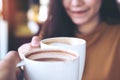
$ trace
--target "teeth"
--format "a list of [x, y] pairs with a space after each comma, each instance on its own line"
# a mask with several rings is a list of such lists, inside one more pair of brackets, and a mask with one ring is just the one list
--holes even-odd
[[80, 10], [78, 11], [71, 11], [74, 12], [85, 12], [87, 10]]
[[84, 10], [70, 10], [73, 11], [78, 11], [76, 12], [81, 11], [86, 11]]
[[70, 11], [77, 12], [84, 11], [86, 10], [72, 10]]
[[87, 11], [89, 9], [71, 9], [72, 12], [80, 12]]

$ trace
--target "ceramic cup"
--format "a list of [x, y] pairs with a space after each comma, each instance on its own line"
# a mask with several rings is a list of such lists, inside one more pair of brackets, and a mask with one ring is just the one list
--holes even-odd
[[75, 52], [79, 53], [80, 57], [79, 64], [79, 80], [83, 79], [82, 78], [82, 76], [84, 69], [85, 62], [86, 50], [86, 41], [84, 39], [72, 37], [52, 37], [54, 38], [49, 38], [41, 40], [41, 48], [54, 48], [52, 49], [58, 48], [63, 49], [77, 51]]
[[35, 49], [26, 53], [25, 54], [23, 60], [19, 63], [18, 63], [17, 67], [22, 66], [24, 66], [24, 71], [25, 80], [79, 80], [79, 54], [76, 52], [71, 50], [61, 49], [52, 49], [45, 48], [41, 49]]

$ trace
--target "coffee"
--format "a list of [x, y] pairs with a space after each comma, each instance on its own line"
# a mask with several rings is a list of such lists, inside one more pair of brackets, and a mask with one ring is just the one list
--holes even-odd
[[40, 61], [66, 61], [64, 59], [60, 58], [37, 58], [39, 59], [35, 59], [33, 60]]
[[69, 52], [60, 50], [44, 50], [46, 51], [42, 51], [34, 52], [25, 56], [29, 59], [31, 59], [37, 61], [48, 61], [46, 62], [54, 61], [52, 62], [59, 61], [67, 61], [74, 60], [76, 57], [77, 56]]

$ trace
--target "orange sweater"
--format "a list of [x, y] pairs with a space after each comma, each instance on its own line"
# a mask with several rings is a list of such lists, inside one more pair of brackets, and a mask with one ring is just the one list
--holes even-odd
[[120, 80], [120, 25], [112, 25], [104, 23], [102, 23], [94, 32], [87, 36], [83, 36], [79, 34], [76, 34], [77, 37], [85, 39], [87, 42], [87, 46], [86, 61], [83, 75], [83, 79], [81, 80]]

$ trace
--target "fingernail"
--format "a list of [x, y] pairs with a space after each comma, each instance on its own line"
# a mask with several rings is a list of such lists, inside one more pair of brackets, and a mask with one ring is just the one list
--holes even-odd
[[31, 44], [32, 46], [37, 47], [40, 45], [40, 41], [39, 37], [35, 36], [32, 38]]

